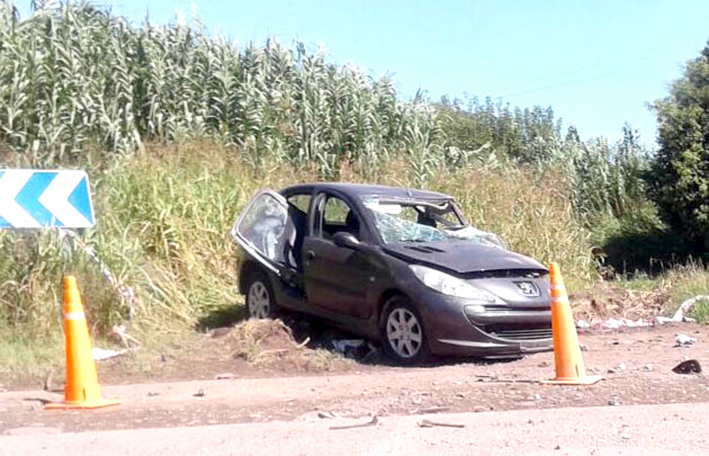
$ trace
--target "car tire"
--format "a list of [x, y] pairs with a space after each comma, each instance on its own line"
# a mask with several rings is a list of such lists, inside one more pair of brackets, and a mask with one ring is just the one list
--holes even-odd
[[398, 364], [405, 365], [413, 365], [421, 363], [428, 359], [429, 353], [425, 331], [422, 320], [418, 312], [408, 299], [403, 296], [396, 296], [388, 300], [383, 310], [380, 322], [380, 336], [385, 351], [389, 358]]
[[248, 275], [246, 286], [246, 305], [250, 318], [255, 319], [259, 319], [274, 318], [277, 314], [277, 306], [274, 293], [268, 276], [263, 272], [257, 270]]

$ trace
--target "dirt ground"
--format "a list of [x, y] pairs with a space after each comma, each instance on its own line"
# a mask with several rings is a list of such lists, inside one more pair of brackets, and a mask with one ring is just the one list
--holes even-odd
[[[398, 368], [377, 362], [376, 357], [366, 364], [305, 347], [286, 336], [278, 344], [270, 326], [262, 335], [271, 341], [263, 347], [256, 343], [243, 344], [243, 334], [235, 339], [233, 330], [206, 335], [191, 355], [181, 359], [165, 358], [165, 368], [146, 377], [121, 375], [121, 358], [98, 364], [104, 396], [121, 399], [121, 405], [88, 413], [77, 411], [45, 411], [41, 405], [48, 400], [62, 400], [61, 391], [12, 391], [0, 393], [0, 433], [33, 432], [56, 432], [207, 425], [255, 422], [378, 417], [401, 415], [546, 409], [570, 407], [709, 402], [709, 378], [704, 373], [684, 375], [672, 372], [672, 368], [685, 359], [697, 359], [705, 369], [709, 368], [709, 326], [684, 323], [673, 325], [612, 331], [594, 330], [580, 333], [587, 372], [604, 376], [603, 381], [591, 387], [541, 385], [538, 380], [554, 377], [553, 353], [542, 353], [507, 362], [451, 361], [418, 368]], [[697, 344], [675, 347], [675, 336], [680, 333], [698, 339]], [[248, 328], [252, 336], [264, 328]], [[259, 336], [248, 338], [258, 342]]]
[[705, 423], [705, 410], [709, 404], [664, 404], [631, 406], [575, 408], [572, 414], [569, 409], [523, 410], [482, 413], [447, 413], [431, 415], [387, 416], [377, 420], [330, 419], [283, 421], [152, 429], [132, 429], [75, 433], [32, 434], [33, 429], [25, 428], [0, 437], [3, 452], [15, 456], [45, 454], [50, 455], [65, 454], [73, 456], [103, 454], [140, 455], [182, 455], [209, 454], [246, 456], [255, 455], [291, 455], [296, 456], [337, 454], [356, 455], [404, 455], [409, 456], [486, 454], [491, 455], [638, 455], [669, 455], [706, 454], [709, 449], [709, 429]]

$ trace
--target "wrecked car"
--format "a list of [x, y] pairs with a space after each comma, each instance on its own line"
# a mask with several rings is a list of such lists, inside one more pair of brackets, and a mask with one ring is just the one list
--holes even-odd
[[547, 269], [532, 258], [507, 250], [498, 236], [469, 226], [453, 197], [440, 193], [406, 188], [344, 183], [317, 183], [292, 186], [279, 191], [259, 191], [246, 206], [231, 231], [242, 250], [238, 274], [240, 292], [245, 295], [249, 313], [252, 318], [271, 318], [281, 307], [323, 318], [348, 331], [381, 342], [387, 354], [402, 365], [420, 362], [430, 354], [449, 356], [508, 357], [552, 349], [550, 300]]

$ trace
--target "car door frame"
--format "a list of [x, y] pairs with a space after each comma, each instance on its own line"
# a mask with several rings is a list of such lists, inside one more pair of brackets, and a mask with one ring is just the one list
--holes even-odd
[[272, 197], [283, 207], [286, 212], [286, 217], [288, 214], [288, 203], [286, 198], [276, 191], [269, 189], [262, 189], [255, 193], [241, 212], [234, 224], [231, 230], [231, 234], [239, 245], [243, 249], [263, 266], [281, 278], [284, 272], [287, 267], [286, 263], [282, 265], [266, 256], [246, 238], [240, 233], [238, 229], [257, 200], [262, 196], [267, 195]]
[[[303, 262], [305, 283], [309, 304], [317, 308], [334, 314], [336, 318], [340, 320], [354, 318], [363, 320], [371, 317], [371, 305], [367, 291], [370, 280], [370, 271], [358, 271], [351, 276], [358, 279], [355, 285], [341, 288], [345, 291], [340, 295], [342, 307], [330, 305], [324, 297], [330, 290], [334, 289], [332, 280], [328, 281], [326, 277], [314, 280], [310, 269], [312, 261], [316, 261], [324, 254], [327, 261], [334, 262], [334, 270], [339, 265], [344, 265], [352, 259], [364, 262], [368, 259], [366, 253], [356, 251], [336, 246], [333, 241], [322, 236], [322, 226], [317, 230], [318, 217], [322, 219], [324, 206], [330, 197], [338, 198], [345, 203], [358, 219], [360, 225], [359, 240], [363, 242], [371, 242], [371, 232], [366, 217], [362, 214], [359, 206], [346, 194], [330, 189], [318, 189], [313, 194], [311, 201], [308, 228], [303, 244]], [[324, 252], [315, 252], [315, 258], [309, 258], [310, 249], [319, 247], [328, 249]]]

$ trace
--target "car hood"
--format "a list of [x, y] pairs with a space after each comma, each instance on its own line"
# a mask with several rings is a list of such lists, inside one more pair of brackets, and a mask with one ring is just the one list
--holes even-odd
[[440, 242], [408, 243], [389, 244], [383, 247], [385, 251], [400, 258], [415, 262], [421, 262], [451, 270], [460, 274], [499, 270], [524, 269], [533, 269], [546, 271], [545, 267], [535, 260], [526, 256], [500, 248], [472, 243], [468, 241], [444, 241]]

